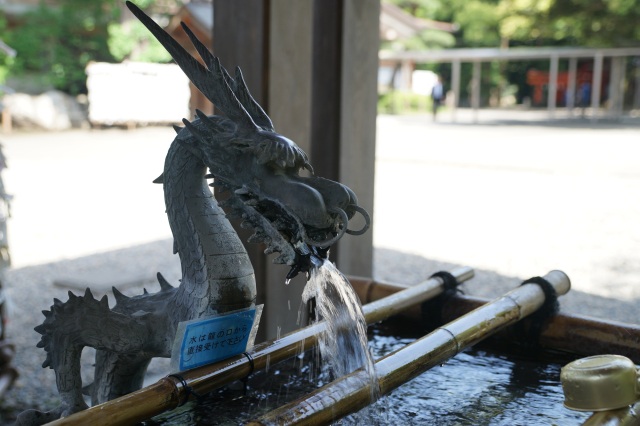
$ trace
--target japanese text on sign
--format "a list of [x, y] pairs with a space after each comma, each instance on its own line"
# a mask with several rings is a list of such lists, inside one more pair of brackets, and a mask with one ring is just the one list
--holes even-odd
[[240, 311], [219, 316], [180, 323], [177, 333], [172, 354], [172, 366], [178, 370], [183, 371], [221, 360], [244, 352], [250, 339], [256, 314], [256, 308]]

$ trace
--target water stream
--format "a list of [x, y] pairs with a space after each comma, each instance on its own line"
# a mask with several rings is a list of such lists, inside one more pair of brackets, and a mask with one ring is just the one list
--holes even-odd
[[[302, 294], [303, 304], [315, 299], [315, 321], [325, 320], [326, 329], [319, 337], [319, 347], [323, 366], [329, 370], [331, 380], [341, 377], [363, 367], [368, 374], [372, 402], [376, 401], [380, 394], [378, 380], [375, 369], [375, 362], [368, 347], [367, 326], [360, 301], [348, 280], [344, 276], [330, 261], [324, 260], [321, 266], [311, 270], [309, 279]], [[362, 416], [368, 416], [373, 413], [364, 412]]]

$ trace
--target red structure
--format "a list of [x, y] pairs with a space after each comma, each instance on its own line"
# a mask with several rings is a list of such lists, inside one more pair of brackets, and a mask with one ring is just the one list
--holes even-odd
[[[547, 101], [547, 93], [549, 85], [550, 72], [532, 69], [527, 72], [527, 84], [533, 87], [532, 100], [532, 104], [536, 106], [544, 105]], [[576, 82], [575, 86], [576, 92], [576, 99], [580, 104], [581, 98], [581, 88], [585, 85], [591, 85], [593, 80], [593, 61], [589, 61], [579, 65], [576, 75]], [[558, 72], [557, 83], [557, 89], [555, 94], [556, 105], [566, 105], [567, 99], [567, 90], [569, 90], [569, 71]], [[604, 69], [601, 82], [601, 93], [606, 93], [606, 88], [609, 83], [609, 69]], [[589, 98], [581, 101], [585, 104], [591, 103]]]

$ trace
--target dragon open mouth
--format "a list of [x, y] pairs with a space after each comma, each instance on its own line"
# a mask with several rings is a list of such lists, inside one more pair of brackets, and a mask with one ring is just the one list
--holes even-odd
[[[235, 188], [231, 181], [218, 177], [213, 185], [220, 186], [231, 191], [231, 196], [222, 204], [231, 210], [231, 215], [242, 218], [242, 227], [254, 229], [255, 233], [248, 241], [262, 243], [267, 246], [265, 253], [279, 252], [280, 256], [273, 260], [277, 263], [287, 264], [292, 267], [286, 279], [292, 278], [300, 272], [307, 272], [318, 261], [327, 257], [329, 248], [345, 234], [360, 235], [370, 227], [370, 218], [367, 212], [357, 204], [355, 196], [346, 186], [330, 180], [317, 177], [302, 177], [292, 175], [278, 181], [278, 185], [264, 188], [244, 185]], [[361, 229], [353, 230], [348, 228], [350, 219], [357, 213], [363, 216], [364, 224]], [[315, 203], [309, 203], [308, 199], [315, 199]], [[335, 193], [342, 193], [341, 197], [336, 197]]]

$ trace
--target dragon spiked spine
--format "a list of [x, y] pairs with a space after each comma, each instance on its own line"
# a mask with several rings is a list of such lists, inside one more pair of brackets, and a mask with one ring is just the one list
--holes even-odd
[[[106, 297], [96, 301], [88, 288], [83, 297], [70, 293], [66, 303], [56, 299], [50, 310], [44, 311], [45, 321], [35, 329], [42, 336], [38, 346], [46, 350], [44, 366], [54, 370], [61, 403], [60, 407], [46, 413], [30, 410], [21, 413], [17, 424], [41, 424], [87, 408], [82, 391], [90, 391], [92, 404], [101, 403], [139, 389], [150, 360], [154, 357], [170, 357], [178, 323], [251, 306], [256, 302], [256, 287], [253, 269], [243, 245], [209, 187], [219, 186], [231, 194], [223, 204], [228, 213], [242, 219], [241, 226], [255, 231], [248, 241], [265, 244], [265, 253], [279, 253], [274, 262], [291, 266], [289, 276], [308, 271], [319, 258], [326, 257], [327, 249], [346, 233], [361, 234], [369, 227], [369, 216], [358, 204], [355, 194], [342, 184], [315, 176], [306, 153], [292, 141], [277, 133], [269, 117], [251, 95], [238, 68], [232, 77], [186, 25], [181, 25], [201, 57], [203, 65], [185, 50], [150, 18], [129, 1], [126, 5], [162, 44], [193, 83], [224, 115], [207, 116], [198, 110], [193, 121], [183, 120], [186, 127], [176, 128], [177, 134], [167, 154], [162, 175], [154, 181], [163, 185], [167, 213], [174, 240], [174, 251], [180, 257], [182, 277], [179, 287], [173, 287], [158, 273], [161, 291], [127, 298], [114, 288], [115, 306], [110, 308]], [[94, 383], [83, 388], [80, 373], [80, 355], [85, 346], [96, 348]], [[365, 218], [365, 227], [355, 231], [348, 228], [348, 222], [358, 212]], [[306, 177], [299, 174], [304, 168], [308, 171]]]

